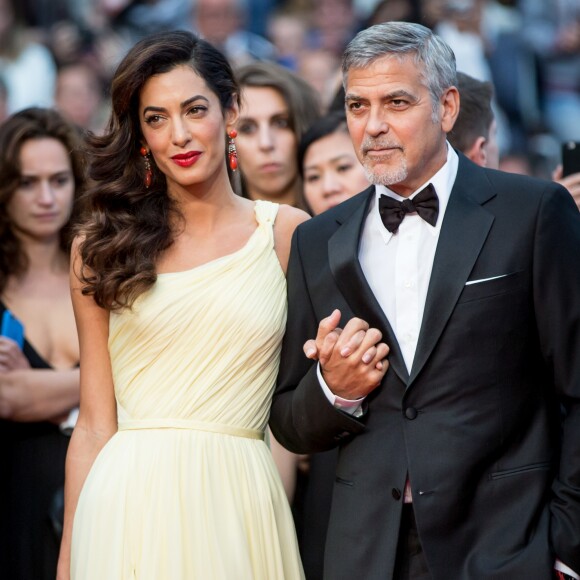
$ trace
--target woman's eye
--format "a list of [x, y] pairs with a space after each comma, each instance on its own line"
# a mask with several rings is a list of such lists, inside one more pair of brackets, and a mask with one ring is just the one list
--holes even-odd
[[340, 172], [345, 172], [349, 171], [352, 167], [353, 166], [349, 164], [345, 164], [337, 167], [337, 171]]
[[312, 183], [316, 182], [319, 178], [319, 176], [317, 175], [308, 175], [305, 177], [305, 181], [308, 183]]
[[32, 187], [34, 183], [34, 180], [27, 178], [21, 178], [19, 183], [19, 187], [24, 189]]
[[273, 125], [278, 128], [282, 129], [286, 129], [290, 127], [290, 122], [288, 118], [278, 118], [273, 121]]
[[70, 183], [71, 179], [71, 177], [67, 175], [62, 175], [64, 176], [59, 176], [54, 178], [54, 183], [59, 186], [64, 186]]
[[161, 116], [159, 115], [152, 115], [145, 118], [145, 122], [150, 125], [158, 124], [161, 119]]
[[196, 115], [202, 113], [206, 111], [207, 109], [205, 106], [197, 105], [188, 110], [188, 114]]
[[243, 123], [238, 126], [237, 131], [238, 129], [238, 133], [248, 135], [252, 134], [255, 130], [255, 125], [250, 123]]

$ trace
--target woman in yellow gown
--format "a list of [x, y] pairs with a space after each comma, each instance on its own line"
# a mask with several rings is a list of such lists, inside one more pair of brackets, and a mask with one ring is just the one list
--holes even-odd
[[234, 148], [239, 92], [227, 60], [211, 45], [184, 31], [150, 36], [134, 46], [119, 66], [112, 83], [112, 113], [106, 135], [93, 138], [91, 175], [95, 183], [87, 198], [87, 218], [73, 248], [71, 287], [81, 349], [81, 408], [67, 456], [65, 526], [58, 573], [58, 580], [291, 580], [303, 578], [290, 509], [264, 438], [286, 316], [285, 271], [293, 230], [307, 215], [291, 207], [247, 200], [236, 196], [230, 185], [226, 161], [236, 169]]

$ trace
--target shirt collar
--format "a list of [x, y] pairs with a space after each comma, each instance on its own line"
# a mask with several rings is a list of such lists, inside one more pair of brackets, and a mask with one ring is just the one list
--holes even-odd
[[[426, 186], [431, 183], [435, 189], [439, 200], [439, 211], [436, 224], [433, 226], [425, 222], [429, 232], [434, 236], [438, 236], [452, 189], [457, 175], [458, 165], [458, 155], [447, 141], [447, 158], [445, 163], [435, 175], [434, 175], [408, 197], [412, 199]], [[381, 195], [386, 195], [400, 201], [405, 199], [387, 187], [382, 185], [375, 185], [375, 198], [371, 210], [371, 216], [386, 244], [394, 234], [388, 231], [383, 225], [379, 211], [379, 205], [378, 201]]]

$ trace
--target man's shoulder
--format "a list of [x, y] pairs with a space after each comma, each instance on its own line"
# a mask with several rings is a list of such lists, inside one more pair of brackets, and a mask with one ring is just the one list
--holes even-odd
[[562, 189], [560, 185], [552, 181], [532, 176], [506, 172], [500, 170], [481, 167], [468, 160], [464, 160], [460, 165], [456, 184], [465, 191], [468, 196], [478, 198], [480, 202], [493, 198], [499, 201], [522, 203], [533, 205], [535, 200], [538, 204], [543, 195], [555, 193]]

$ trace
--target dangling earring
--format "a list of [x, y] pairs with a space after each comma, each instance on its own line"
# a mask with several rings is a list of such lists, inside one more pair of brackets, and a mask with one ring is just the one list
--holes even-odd
[[236, 147], [234, 140], [237, 136], [237, 131], [233, 128], [228, 134], [229, 139], [228, 146], [228, 156], [229, 166], [231, 170], [235, 172], [238, 168], [237, 152]]
[[144, 145], [140, 149], [140, 154], [144, 157], [145, 171], [144, 184], [146, 188], [150, 187], [152, 180], [152, 171], [150, 162], [149, 153], [148, 149]]

